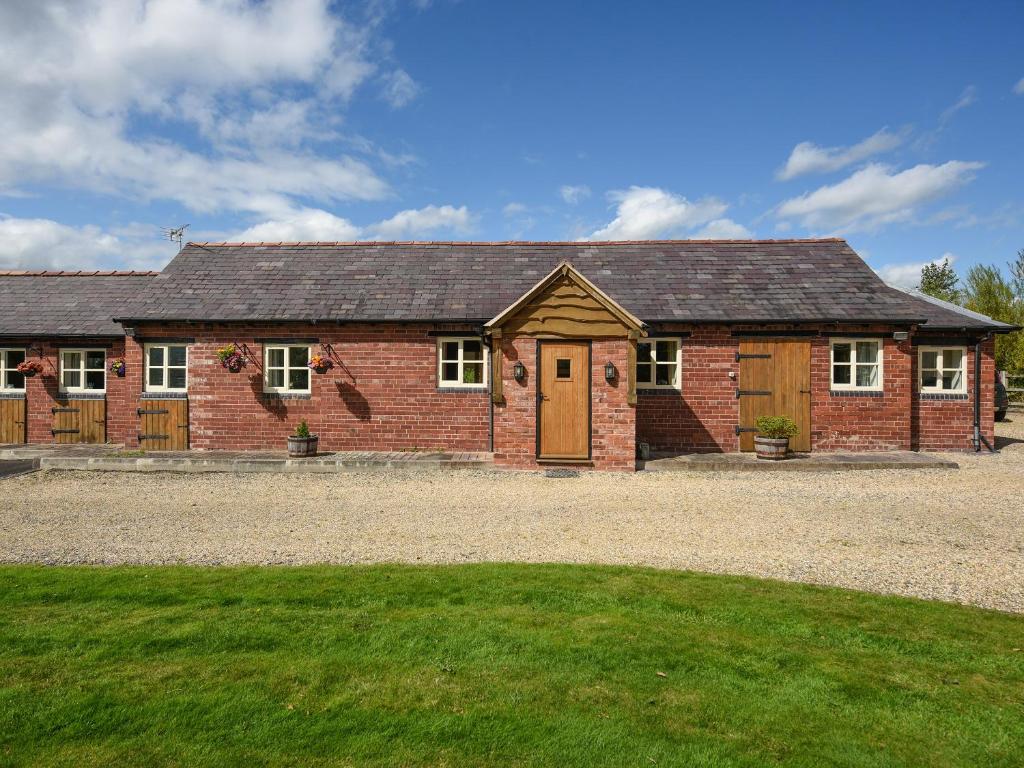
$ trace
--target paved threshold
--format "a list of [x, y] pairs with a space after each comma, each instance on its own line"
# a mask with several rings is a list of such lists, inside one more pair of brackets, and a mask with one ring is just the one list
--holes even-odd
[[65, 446], [26, 446], [0, 449], [0, 461], [31, 462], [36, 468], [61, 470], [200, 473], [205, 472], [254, 473], [332, 473], [381, 469], [404, 471], [437, 471], [459, 469], [488, 469], [493, 467], [493, 455], [489, 453], [463, 452], [333, 452], [306, 459], [291, 459], [281, 452], [231, 452], [210, 451], [154, 452], [138, 455], [106, 446], [75, 446], [72, 451]]
[[959, 464], [941, 455], [904, 451], [885, 452], [829, 453], [795, 454], [782, 461], [763, 460], [750, 453], [710, 454], [691, 454], [655, 457], [641, 464], [643, 471], [672, 472], [711, 471], [795, 471], [820, 472], [891, 469], [959, 469]]

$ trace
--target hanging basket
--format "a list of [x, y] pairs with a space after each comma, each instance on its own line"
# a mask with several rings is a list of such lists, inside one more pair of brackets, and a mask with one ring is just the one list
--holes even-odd
[[116, 359], [111, 362], [109, 367], [109, 371], [119, 377], [125, 377], [126, 365], [124, 358]]
[[224, 368], [233, 373], [239, 373], [245, 366], [247, 361], [245, 357], [237, 348], [234, 344], [229, 344], [217, 350], [218, 358]]
[[328, 357], [321, 355], [314, 355], [308, 364], [308, 367], [318, 374], [324, 374], [334, 367], [333, 361]]
[[43, 368], [42, 364], [36, 361], [25, 361], [16, 365], [16, 371], [21, 374], [26, 378], [31, 378], [42, 372]]

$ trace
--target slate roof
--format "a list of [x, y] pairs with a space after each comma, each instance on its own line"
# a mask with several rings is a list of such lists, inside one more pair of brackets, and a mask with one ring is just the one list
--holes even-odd
[[123, 328], [112, 320], [113, 316], [120, 313], [125, 303], [140, 294], [153, 279], [156, 272], [22, 272], [0, 271], [0, 336], [23, 337], [46, 336], [117, 337], [125, 335]]
[[1016, 326], [998, 321], [986, 315], [972, 311], [954, 304], [922, 293], [916, 290], [896, 289], [901, 290], [920, 306], [923, 316], [927, 318], [926, 329], [931, 330], [959, 330], [984, 329], [1002, 332], [1011, 332], [1020, 329]]
[[920, 321], [928, 317], [925, 304], [885, 285], [844, 240], [826, 239], [759, 241], [671, 241], [536, 243], [188, 243], [157, 278], [139, 300], [115, 316], [128, 320], [484, 321], [498, 314], [564, 260], [571, 263], [604, 292], [645, 322]]

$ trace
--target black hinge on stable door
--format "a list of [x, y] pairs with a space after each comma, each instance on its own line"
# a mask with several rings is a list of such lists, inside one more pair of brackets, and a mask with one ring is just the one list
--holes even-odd
[[756, 427], [747, 427], [735, 426], [735, 434], [738, 435], [745, 432], [756, 432], [758, 431]]
[[170, 435], [162, 434], [138, 434], [138, 441], [147, 440], [166, 440], [170, 438]]
[[51, 429], [51, 433], [54, 435], [61, 434], [76, 434], [80, 433], [80, 429]]
[[744, 359], [771, 359], [771, 354], [763, 353], [754, 353], [742, 354], [737, 352], [735, 357], [737, 362]]
[[168, 414], [170, 410], [166, 409], [147, 409], [137, 408], [137, 415], [141, 416], [146, 415], [155, 415]]
[[742, 396], [762, 396], [771, 395], [773, 391], [767, 390], [736, 390], [736, 398], [738, 399]]

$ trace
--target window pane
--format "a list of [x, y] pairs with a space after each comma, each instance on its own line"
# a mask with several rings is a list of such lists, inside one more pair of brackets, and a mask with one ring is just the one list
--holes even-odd
[[857, 381], [856, 383], [858, 387], [872, 387], [877, 386], [878, 367], [874, 365], [857, 365]]
[[305, 390], [309, 388], [309, 378], [310, 372], [308, 368], [301, 368], [297, 369], [293, 369], [289, 371], [289, 389], [300, 390]]
[[103, 370], [94, 371], [87, 371], [85, 377], [85, 388], [92, 390], [103, 390], [105, 385], [105, 374]]
[[922, 387], [927, 388], [932, 388], [937, 386], [938, 380], [938, 373], [934, 370], [922, 370]]
[[961, 369], [963, 353], [962, 350], [952, 349], [943, 350], [943, 368], [957, 370]]
[[162, 366], [164, 363], [164, 348], [160, 347], [151, 347], [149, 350], [149, 362], [151, 366]]
[[163, 369], [159, 368], [151, 367], [149, 371], [148, 381], [150, 386], [162, 386], [164, 382]]
[[453, 362], [448, 363], [444, 363], [442, 367], [442, 380], [448, 382], [459, 382], [458, 369], [458, 364]]
[[851, 345], [847, 343], [838, 343], [833, 345], [832, 351], [834, 363], [848, 363], [851, 359]]
[[184, 346], [172, 346], [168, 348], [168, 364], [174, 366], [185, 366], [187, 359], [187, 348]]
[[656, 385], [669, 385], [674, 384], [675, 365], [658, 364], [656, 367]]
[[444, 342], [442, 346], [442, 359], [446, 361], [457, 361], [458, 359], [459, 342]]
[[649, 364], [637, 364], [637, 383], [650, 383], [652, 374], [651, 371], [652, 366]]
[[467, 340], [463, 342], [463, 355], [465, 360], [483, 360], [482, 347], [482, 343], [478, 340]]
[[5, 353], [6, 359], [6, 367], [11, 369], [15, 368], [26, 359], [26, 355], [24, 351], [16, 350], [10, 350]]
[[659, 362], [672, 362], [675, 358], [675, 342], [667, 340], [665, 341], [660, 340], [656, 342], [656, 357]]
[[953, 371], [947, 371], [949, 370], [943, 372], [943, 389], [950, 390], [959, 390], [961, 387], [962, 374], [959, 370]]
[[938, 351], [923, 351], [921, 355], [921, 365], [923, 369], [934, 369], [938, 368]]
[[186, 369], [182, 368], [173, 368], [168, 370], [169, 387], [177, 389], [184, 389], [186, 385]]
[[6, 388], [17, 390], [25, 389], [25, 379], [24, 375], [14, 370], [10, 370], [6, 376]]
[[65, 352], [63, 355], [63, 367], [67, 369], [77, 369], [81, 367], [81, 353], [75, 352]]
[[309, 347], [289, 347], [289, 365], [294, 367], [301, 366], [306, 366], [309, 361]]
[[877, 362], [878, 350], [878, 342], [857, 342], [857, 363], [873, 363]]
[[483, 382], [483, 363], [468, 363], [464, 365], [463, 378], [463, 383], [470, 384], [478, 384]]
[[282, 388], [284, 385], [284, 370], [279, 368], [277, 369], [268, 369], [267, 374], [267, 382], [269, 387], [276, 388]]
[[282, 348], [272, 348], [268, 350], [268, 366], [273, 367], [284, 367], [285, 359], [285, 350]]
[[81, 378], [81, 373], [77, 370], [66, 370], [63, 374], [63, 384], [65, 388], [77, 388], [80, 386]]
[[851, 384], [851, 367], [848, 365], [833, 365], [833, 384]]
[[569, 379], [571, 376], [571, 359], [556, 359], [556, 379]]
[[105, 352], [101, 350], [86, 351], [86, 369], [97, 369], [101, 370], [105, 368]]
[[642, 362], [651, 360], [652, 346], [650, 343], [637, 343], [637, 359]]

